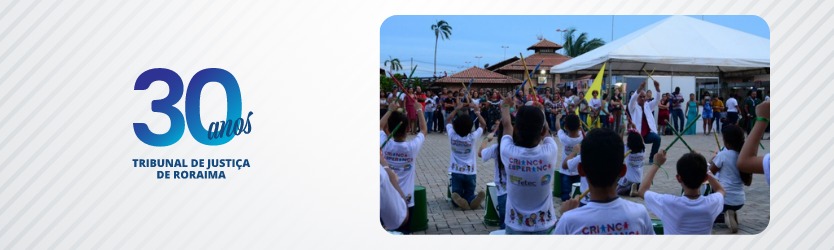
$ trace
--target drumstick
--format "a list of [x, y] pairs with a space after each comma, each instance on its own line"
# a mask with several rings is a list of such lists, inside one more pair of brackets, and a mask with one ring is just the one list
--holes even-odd
[[717, 135], [717, 129], [715, 129], [716, 131], [713, 132], [714, 137], [717, 145], [718, 147], [718, 151], [721, 151], [721, 146], [719, 141]]
[[633, 151], [629, 150], [625, 152], [624, 157], [626, 157]]
[[395, 126], [395, 127], [392, 131], [388, 136], [384, 142], [381, 146], [380, 149], [384, 148], [384, 147], [393, 136], [398, 130], [402, 124], [402, 122], [399, 122], [397, 126]]
[[[675, 128], [674, 130], [674, 126], [670, 127], [670, 129], [677, 135], [680, 140], [680, 141], [684, 143], [684, 145], [690, 150], [688, 151], [693, 151], [691, 147], [686, 142], [682, 137], [682, 136]], [[673, 145], [674, 144], [670, 144], [667, 148], [667, 149]], [[697, 121], [697, 118], [696, 119]]]
[[[667, 151], [679, 140], [683, 140], [681, 136], [679, 136], [669, 144], [665, 150], [666, 151]], [[684, 131], [687, 130], [697, 122], [698, 118], [700, 118], [700, 114], [697, 118], [692, 121], [685, 127]], [[674, 131], [675, 131], [674, 126], [668, 126]]]
[[590, 189], [587, 189], [587, 190], [583, 192], [583, 193], [576, 197], [576, 200], [579, 201], [583, 199], [590, 191]]

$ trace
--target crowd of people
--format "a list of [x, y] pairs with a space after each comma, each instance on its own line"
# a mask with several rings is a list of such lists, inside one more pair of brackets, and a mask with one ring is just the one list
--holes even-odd
[[[564, 93], [551, 93], [547, 90], [540, 94], [484, 89], [459, 92], [443, 89], [439, 95], [418, 88], [406, 90], [402, 93], [380, 93], [380, 150], [380, 218], [384, 228], [407, 233], [409, 215], [412, 211], [416, 161], [427, 133], [444, 132], [449, 140], [452, 206], [458, 209], [478, 209], [485, 197], [483, 192], [475, 193], [477, 167], [476, 156], [486, 161], [494, 160], [494, 178], [498, 192], [497, 204], [502, 229], [508, 234], [654, 234], [649, 210], [664, 222], [664, 234], [710, 234], [714, 223], [726, 223], [734, 233], [738, 230], [737, 212], [744, 204], [743, 185], [750, 185], [751, 174], [764, 174], [769, 184], [770, 156], [758, 157], [756, 147], [769, 123], [769, 100], [758, 105], [754, 95], [745, 116], [751, 126], [747, 139], [737, 122], [726, 122], [721, 130], [725, 148], [708, 161], [702, 153], [689, 152], [676, 161], [677, 179], [684, 191], [682, 195], [660, 194], [650, 191], [653, 176], [666, 162], [666, 152], [659, 149], [661, 138], [659, 130], [668, 125], [668, 116], [682, 120], [683, 112], [681, 106], [685, 105], [688, 116], [693, 112], [698, 115], [698, 103], [691, 94], [689, 103], [683, 104], [679, 89], [654, 100], [643, 82], [624, 104], [618, 88], [606, 95], [593, 91], [591, 101], [584, 100], [582, 90], [576, 96], [569, 90]], [[711, 126], [717, 110], [726, 105], [704, 97], [701, 101], [705, 123]], [[559, 177], [562, 183], [561, 204], [558, 215], [553, 202], [554, 179]], [[570, 186], [579, 182], [582, 195], [575, 197], [570, 193]], [[642, 197], [646, 205], [625, 200], [621, 196]], [[715, 193], [702, 194], [700, 188], [705, 181]], [[727, 100], [728, 118], [734, 99]], [[643, 173], [646, 158], [651, 166]], [[659, 83], [654, 81], [655, 91], [659, 93]], [[658, 118], [652, 113], [658, 109]], [[625, 120], [618, 119], [624, 113]]]

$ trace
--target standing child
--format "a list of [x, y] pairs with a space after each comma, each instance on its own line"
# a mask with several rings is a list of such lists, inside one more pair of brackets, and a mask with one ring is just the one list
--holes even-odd
[[496, 186], [497, 206], [497, 210], [499, 217], [499, 225], [500, 229], [505, 229], [505, 217], [507, 192], [506, 191], [507, 178], [506, 169], [501, 159], [500, 150], [499, 150], [501, 143], [499, 139], [497, 143], [487, 147], [488, 144], [494, 139], [494, 135], [503, 133], [503, 128], [500, 124], [500, 120], [495, 123], [496, 130], [494, 134], [491, 134], [483, 142], [479, 151], [479, 155], [484, 162], [495, 159], [494, 177], [493, 179]]
[[[475, 196], [476, 181], [477, 173], [475, 148], [478, 140], [482, 134], [485, 126], [485, 119], [481, 116], [479, 107], [471, 103], [465, 106], [462, 100], [457, 103], [456, 107], [447, 118], [446, 123], [446, 128], [451, 145], [451, 149], [449, 170], [452, 174], [451, 184], [453, 205], [465, 210], [478, 208], [485, 197], [485, 193], [481, 190]], [[473, 108], [478, 120], [481, 125], [474, 131], [472, 131], [473, 123], [472, 119], [468, 114], [467, 107]]]
[[635, 131], [628, 132], [626, 148], [625, 152], [630, 152], [625, 158], [626, 161], [627, 171], [625, 176], [619, 180], [618, 184], [617, 193], [622, 196], [626, 196], [636, 197], [643, 175], [643, 166], [645, 158], [645, 145], [641, 135]]
[[573, 183], [580, 182], [580, 177], [577, 169], [571, 170], [565, 167], [564, 164], [569, 154], [571, 154], [576, 145], [580, 144], [584, 138], [581, 132], [580, 117], [571, 113], [565, 117], [565, 125], [566, 131], [564, 130], [558, 129], [557, 135], [563, 147], [562, 156], [559, 166], [563, 166], [559, 170], [561, 181], [561, 200], [564, 201], [570, 199], [570, 193]]
[[[387, 112], [380, 121], [380, 144], [382, 145], [388, 137], [388, 134], [393, 133], [392, 139], [381, 149], [385, 160], [391, 165], [389, 166], [399, 178], [399, 185], [403, 193], [408, 206], [409, 214], [412, 214], [414, 205], [413, 197], [416, 177], [414, 168], [415, 160], [418, 155], [425, 138], [427, 131], [426, 121], [422, 110], [422, 106], [417, 102], [412, 103], [413, 107], [417, 113], [419, 126], [421, 132], [408, 142], [407, 137], [406, 129], [409, 125], [409, 119], [401, 111], [396, 111], [400, 106], [395, 102], [391, 102]], [[408, 233], [406, 228], [409, 223], [408, 219], [398, 231]], [[392, 131], [398, 124], [402, 124], [396, 132]]]
[[563, 202], [561, 210], [563, 213], [554, 230], [554, 234], [610, 234], [621, 235], [644, 234], [654, 234], [650, 217], [645, 207], [639, 204], [620, 198], [616, 192], [618, 178], [625, 175], [626, 168], [623, 164], [624, 158], [622, 152], [624, 146], [621, 137], [613, 131], [608, 129], [593, 129], [581, 143], [581, 162], [578, 168], [580, 175], [587, 177], [590, 193], [590, 202], [585, 206], [578, 208], [579, 202], [573, 199]]
[[559, 147], [554, 139], [550, 136], [544, 117], [544, 112], [539, 103], [537, 107], [523, 106], [518, 109], [515, 127], [510, 122], [510, 107], [512, 103], [512, 97], [507, 95], [501, 109], [502, 117], [503, 135], [500, 148], [501, 160], [506, 168], [508, 180], [507, 189], [506, 217], [505, 221], [507, 234], [549, 234], [556, 222], [556, 216], [552, 197], [553, 179]]
[[[743, 207], [745, 199], [745, 194], [743, 189], [743, 185], [749, 186], [752, 179], [751, 174], [741, 174], [736, 165], [739, 157], [739, 153], [745, 140], [744, 133], [741, 128], [735, 125], [728, 125], [723, 128], [722, 135], [724, 141], [725, 149], [718, 153], [709, 163], [710, 170], [713, 174], [718, 173], [718, 178], [720, 183], [726, 190], [726, 194], [724, 199], [723, 214], [724, 223], [729, 227], [732, 233], [736, 233], [738, 229], [737, 211]], [[722, 220], [719, 214], [718, 221]]]
[[[683, 155], [678, 161], [676, 166], [677, 172], [676, 178], [684, 190], [683, 196], [656, 193], [649, 190], [653, 180], [658, 170], [666, 161], [665, 150], [655, 155], [655, 163], [649, 169], [638, 192], [638, 196], [644, 198], [647, 209], [653, 213], [664, 222], [664, 235], [674, 235], [697, 234], [706, 235], [711, 234], [714, 218], [720, 214], [724, 200], [725, 191], [719, 182], [707, 171], [706, 160], [702, 155], [693, 152]], [[701, 185], [704, 181], [708, 181], [711, 188], [716, 192], [703, 197], [700, 190]]]

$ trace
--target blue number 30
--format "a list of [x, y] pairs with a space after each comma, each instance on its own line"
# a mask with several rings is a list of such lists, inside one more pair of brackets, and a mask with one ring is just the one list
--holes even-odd
[[226, 120], [234, 120], [240, 118], [242, 107], [241, 95], [238, 83], [232, 74], [225, 70], [217, 68], [207, 68], [196, 73], [189, 83], [185, 102], [185, 118], [180, 110], [173, 106], [183, 97], [183, 81], [177, 73], [169, 69], [161, 68], [154, 68], [143, 72], [137, 79], [134, 86], [134, 90], [146, 90], [153, 82], [160, 81], [166, 83], [169, 88], [169, 93], [165, 98], [152, 101], [151, 108], [152, 112], [162, 113], [168, 116], [171, 122], [170, 128], [163, 134], [152, 133], [146, 123], [134, 123], [133, 127], [136, 135], [140, 140], [148, 145], [162, 147], [171, 145], [177, 142], [183, 135], [186, 121], [190, 132], [193, 138], [202, 144], [215, 146], [224, 144], [233, 139], [234, 135], [212, 139], [208, 139], [208, 132], [201, 123], [200, 110], [200, 98], [203, 87], [210, 82], [216, 82], [221, 84], [226, 92], [227, 108]]

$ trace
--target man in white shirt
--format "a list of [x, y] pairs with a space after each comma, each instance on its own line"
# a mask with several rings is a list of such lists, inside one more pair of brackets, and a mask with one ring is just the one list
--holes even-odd
[[739, 108], [738, 103], [735, 97], [735, 94], [731, 94], [729, 98], [727, 100], [725, 104], [725, 105], [727, 109], [727, 124], [725, 124], [725, 126], [728, 124], [738, 125], [739, 115]]
[[[644, 90], [647, 82], [643, 82], [630, 98], [628, 105], [628, 109], [630, 113], [631, 121], [635, 126], [638, 133], [640, 133], [643, 138], [645, 144], [652, 143], [652, 148], [649, 157], [649, 164], [653, 163], [653, 157], [658, 152], [662, 138], [658, 135], [657, 128], [657, 123], [651, 112], [657, 107], [658, 98], [651, 101], [646, 101], [646, 96]], [[659, 82], [654, 81], [655, 90], [659, 92]]]

